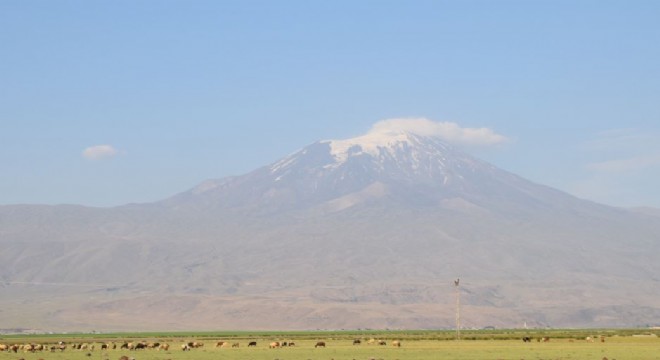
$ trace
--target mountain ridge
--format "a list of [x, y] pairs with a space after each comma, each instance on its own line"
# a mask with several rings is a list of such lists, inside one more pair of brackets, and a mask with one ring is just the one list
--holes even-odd
[[468, 155], [434, 137], [398, 132], [337, 141], [322, 140], [244, 175], [205, 181], [189, 190], [157, 202], [106, 208], [71, 206], [0, 206], [0, 285], [8, 296], [0, 300], [0, 305], [19, 314], [38, 313], [33, 320], [0, 312], [2, 323], [25, 327], [30, 323], [62, 328], [151, 329], [169, 325], [177, 329], [246, 328], [297, 329], [330, 328], [440, 328], [453, 326], [453, 279], [461, 277], [466, 326], [516, 326], [524, 321], [533, 326], [635, 326], [659, 322], [659, 252], [660, 218], [582, 200], [547, 186], [536, 184]]

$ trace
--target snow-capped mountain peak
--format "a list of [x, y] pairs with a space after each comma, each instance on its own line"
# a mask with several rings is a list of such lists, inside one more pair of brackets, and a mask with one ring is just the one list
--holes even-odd
[[376, 132], [353, 138], [342, 140], [328, 140], [320, 142], [330, 144], [330, 154], [335, 158], [338, 165], [343, 163], [352, 155], [366, 154], [377, 157], [384, 151], [391, 153], [403, 148], [414, 145], [412, 134], [403, 131], [384, 133]]
[[278, 181], [296, 171], [292, 169], [302, 166], [315, 169], [315, 173], [330, 171], [348, 167], [370, 168], [379, 174], [386, 170], [389, 174], [398, 173], [405, 176], [417, 176], [422, 172], [425, 178], [445, 179], [449, 168], [473, 168], [487, 165], [453, 148], [452, 144], [469, 146], [499, 143], [507, 139], [487, 128], [462, 128], [451, 122], [437, 123], [424, 118], [408, 118], [406, 119], [390, 119], [377, 122], [366, 134], [352, 138], [341, 140], [324, 140], [311, 145], [271, 165], [270, 172]]

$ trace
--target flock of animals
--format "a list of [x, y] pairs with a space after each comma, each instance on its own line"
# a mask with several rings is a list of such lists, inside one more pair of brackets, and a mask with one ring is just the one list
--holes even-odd
[[[90, 352], [96, 349], [105, 350], [117, 349], [130, 350], [145, 350], [150, 349], [168, 351], [170, 347], [169, 343], [138, 341], [140, 342], [123, 342], [119, 343], [115, 342], [99, 343], [66, 343], [61, 341], [56, 343], [48, 343], [44, 344], [40, 343], [16, 344], [0, 344], [0, 352], [4, 351], [17, 353], [19, 352], [33, 352], [31, 353], [46, 351], [54, 352], [59, 351], [64, 351], [68, 349], [86, 351]], [[193, 341], [195, 342], [185, 342], [179, 346], [182, 351], [191, 351], [191, 350], [204, 347], [204, 342]], [[293, 341], [274, 341], [267, 344], [270, 349], [297, 346]], [[240, 347], [240, 342], [219, 341], [215, 343], [215, 348], [236, 348]], [[368, 344], [387, 345], [385, 340], [371, 339], [365, 342]], [[326, 342], [324, 341], [317, 341], [314, 348], [326, 348]], [[397, 340], [390, 342], [393, 347], [401, 347], [401, 342]], [[257, 341], [249, 341], [246, 347], [257, 347]], [[362, 339], [353, 339], [353, 345], [358, 345], [362, 344]]]
[[[550, 337], [545, 336], [536, 339], [537, 342], [548, 342], [550, 341]], [[531, 342], [534, 338], [527, 336], [523, 337], [522, 336], [522, 341], [525, 342]], [[593, 342], [596, 337], [588, 336], [585, 339], [586, 342]], [[605, 337], [601, 335], [599, 338], [601, 342], [605, 342]], [[570, 342], [574, 342], [573, 338], [568, 340]]]
[[[143, 341], [127, 342], [85, 343], [66, 343], [61, 341], [56, 343], [0, 344], [0, 352], [11, 352], [16, 353], [20, 352], [31, 353], [47, 351], [54, 352], [58, 351], [62, 352], [68, 349], [86, 351], [89, 357], [94, 349], [106, 350], [116, 349], [134, 351], [151, 349], [161, 351], [170, 351], [170, 344], [163, 342], [151, 342]], [[190, 351], [194, 349], [203, 348], [206, 343], [198, 341], [183, 342], [180, 346], [181, 351]], [[273, 341], [268, 344], [268, 348], [273, 349], [285, 347], [292, 347], [297, 345], [292, 341]], [[241, 346], [239, 342], [221, 341], [217, 341], [214, 348], [238, 348]], [[386, 340], [371, 339], [364, 341], [365, 344], [383, 346], [387, 345]], [[593, 342], [598, 339], [601, 342], [605, 342], [605, 336], [594, 337], [590, 336], [584, 339], [588, 342]], [[316, 348], [326, 348], [326, 341], [317, 341], [314, 346]], [[401, 347], [401, 341], [395, 340], [390, 343], [392, 347]], [[534, 340], [541, 342], [546, 342], [550, 341], [550, 337], [541, 337]], [[532, 342], [534, 338], [526, 336], [521, 338], [523, 342]], [[257, 341], [249, 341], [246, 347], [257, 347]], [[352, 345], [361, 345], [364, 340], [358, 339], [354, 339]]]

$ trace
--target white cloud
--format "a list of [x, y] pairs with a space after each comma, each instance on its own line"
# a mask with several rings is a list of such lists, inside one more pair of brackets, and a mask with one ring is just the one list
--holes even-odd
[[508, 141], [506, 137], [496, 133], [492, 130], [488, 128], [462, 128], [458, 124], [451, 122], [437, 122], [424, 118], [399, 118], [397, 119], [389, 119], [380, 121], [373, 125], [369, 133], [393, 133], [408, 132], [423, 136], [437, 136], [450, 143], [460, 145], [482, 146], [499, 144]]
[[89, 160], [100, 160], [100, 159], [113, 157], [119, 153], [113, 146], [109, 145], [98, 145], [94, 146], [88, 147], [82, 151], [82, 156]]

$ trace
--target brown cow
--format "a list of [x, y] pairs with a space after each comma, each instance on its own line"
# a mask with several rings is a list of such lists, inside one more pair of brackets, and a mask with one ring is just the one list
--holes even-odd
[[392, 342], [392, 346], [396, 347], [400, 347], [401, 346], [401, 342], [396, 340]]
[[250, 343], [249, 341], [248, 347], [254, 347], [252, 346], [256, 347], [257, 346], [257, 342], [255, 341], [251, 341]]
[[278, 342], [272, 342], [269, 344], [269, 348], [273, 349], [274, 348], [278, 348], [280, 347], [280, 343]]
[[318, 341], [315, 346], [315, 348], [320, 347], [324, 347], [324, 348], [326, 347], [326, 343], [322, 341]]

